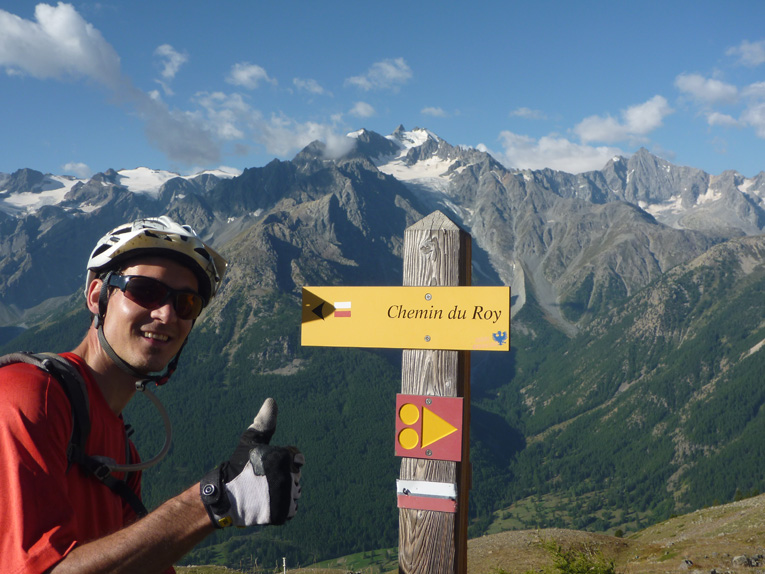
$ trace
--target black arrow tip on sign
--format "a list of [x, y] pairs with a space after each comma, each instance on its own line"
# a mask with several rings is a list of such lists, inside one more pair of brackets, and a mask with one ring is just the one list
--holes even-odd
[[317, 317], [323, 320], [325, 318], [323, 312], [323, 308], [325, 304], [326, 303], [321, 303], [316, 307], [311, 311], [317, 316]]
[[302, 299], [302, 322], [307, 322], [314, 321], [319, 319], [323, 320], [332, 315], [335, 310], [334, 306], [316, 295], [306, 288], [303, 288]]

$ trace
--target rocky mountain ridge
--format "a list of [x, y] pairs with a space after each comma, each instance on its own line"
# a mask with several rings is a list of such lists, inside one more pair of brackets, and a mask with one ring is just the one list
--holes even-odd
[[[602, 170], [575, 175], [549, 170], [534, 171], [507, 169], [485, 152], [452, 146], [431, 132], [418, 128], [407, 132], [401, 125], [388, 137], [364, 130], [349, 135], [357, 144], [345, 157], [328, 159], [322, 143], [314, 142], [289, 162], [276, 162], [238, 174], [214, 172], [185, 177], [143, 168], [100, 173], [87, 180], [42, 174], [27, 169], [0, 175], [0, 304], [5, 308], [6, 323], [22, 320], [25, 311], [51, 298], [72, 292], [74, 281], [62, 278], [64, 268], [76, 268], [101, 232], [122, 220], [143, 215], [176, 214], [221, 248], [243, 232], [261, 237], [261, 248], [274, 253], [264, 272], [295, 288], [314, 269], [324, 281], [334, 276], [329, 268], [339, 264], [347, 270], [366, 258], [346, 252], [375, 235], [371, 228], [383, 225], [375, 241], [396, 258], [405, 225], [438, 208], [473, 234], [476, 283], [511, 285], [515, 294], [513, 312], [522, 309], [529, 288], [556, 325], [572, 334], [579, 322], [597, 313], [601, 307], [620, 301], [673, 267], [732, 237], [762, 233], [765, 228], [765, 173], [749, 180], [731, 171], [715, 177], [697, 169], [674, 166], [642, 149], [628, 159], [615, 157]], [[284, 274], [295, 260], [294, 273]], [[295, 254], [276, 254], [282, 248]], [[45, 276], [56, 270], [56, 280]]]

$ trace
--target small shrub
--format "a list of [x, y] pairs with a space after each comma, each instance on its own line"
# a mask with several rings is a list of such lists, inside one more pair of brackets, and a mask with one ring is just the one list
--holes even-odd
[[[542, 544], [552, 559], [553, 565], [547, 567], [543, 570], [543, 574], [616, 574], [614, 562], [605, 558], [601, 551], [590, 545], [585, 545], [579, 549], [573, 547], [566, 549], [553, 541], [549, 540]], [[531, 571], [526, 574], [537, 574]], [[503, 574], [501, 571], [496, 574]]]

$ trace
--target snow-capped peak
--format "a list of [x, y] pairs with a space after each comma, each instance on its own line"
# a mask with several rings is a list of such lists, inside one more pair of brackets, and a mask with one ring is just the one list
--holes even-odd
[[440, 142], [444, 140], [428, 130], [419, 128], [409, 131], [405, 130], [403, 126], [399, 126], [392, 134], [385, 138], [393, 142], [399, 147], [399, 152], [395, 154], [376, 158], [375, 163], [379, 170], [417, 189], [443, 193], [448, 189], [451, 176], [447, 174], [457, 159], [448, 159], [437, 155], [415, 154], [412, 158], [412, 150], [422, 146], [429, 141]]
[[362, 128], [362, 129], [346, 134], [346, 137], [350, 138], [357, 139], [363, 134], [364, 134], [366, 130]]
[[[80, 180], [69, 176], [59, 176], [48, 174], [43, 177], [41, 182], [30, 189], [19, 190], [11, 192], [8, 188], [0, 190], [0, 210], [14, 216], [36, 211], [45, 206], [59, 204], [66, 195]], [[9, 183], [9, 177], [3, 183]]]
[[409, 149], [421, 146], [430, 139], [437, 141], [441, 141], [441, 138], [429, 130], [422, 128], [415, 128], [411, 131], [407, 131], [400, 125], [399, 128], [392, 134], [386, 138], [397, 143], [404, 147], [405, 149]]
[[233, 168], [223, 166], [217, 169], [205, 171], [185, 176], [172, 172], [141, 167], [135, 169], [118, 171], [117, 183], [125, 187], [130, 191], [137, 193], [142, 193], [157, 197], [163, 185], [168, 181], [175, 178], [192, 179], [199, 176], [208, 174], [223, 179], [233, 178], [241, 174], [241, 171]]
[[117, 183], [132, 192], [146, 194], [157, 197], [162, 186], [168, 181], [180, 176], [179, 174], [160, 170], [156, 170], [143, 167], [140, 167], [135, 169], [123, 170], [118, 171]]
[[[66, 176], [48, 175], [37, 174], [41, 181], [32, 187], [23, 185], [14, 187], [12, 183], [13, 176], [7, 176], [0, 179], [4, 188], [0, 188], [0, 210], [14, 216], [21, 216], [37, 211], [44, 206], [60, 204], [76, 184], [86, 184], [89, 180]], [[154, 198], [158, 198], [163, 185], [172, 179], [179, 178], [190, 180], [202, 175], [210, 175], [223, 179], [227, 179], [239, 176], [242, 172], [234, 168], [224, 167], [183, 176], [173, 172], [139, 167], [134, 169], [119, 170], [111, 181], [133, 193], [145, 194]]]

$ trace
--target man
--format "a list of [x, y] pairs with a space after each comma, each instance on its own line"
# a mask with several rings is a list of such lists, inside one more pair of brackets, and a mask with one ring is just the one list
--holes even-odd
[[[73, 427], [72, 406], [60, 382], [31, 364], [15, 363], [0, 369], [0, 564], [5, 574], [163, 572], [215, 529], [230, 525], [279, 524], [295, 515], [300, 494], [299, 478], [304, 456], [297, 449], [268, 446], [276, 425], [276, 404], [269, 398], [243, 435], [233, 457], [192, 486], [141, 519], [126, 501], [78, 465], [70, 465], [66, 455]], [[85, 296], [93, 321], [83, 340], [72, 352], [61, 355], [77, 369], [86, 386], [92, 428], [85, 449], [88, 454], [112, 461], [113, 467], [132, 469], [137, 455], [125, 432], [121, 412], [148, 379], [162, 385], [171, 375], [196, 318], [218, 291], [226, 266], [225, 260], [197, 237], [190, 227], [179, 225], [166, 217], [141, 220], [116, 228], [99, 241], [88, 262]], [[115, 472], [111, 474], [140, 498], [140, 472]]]

